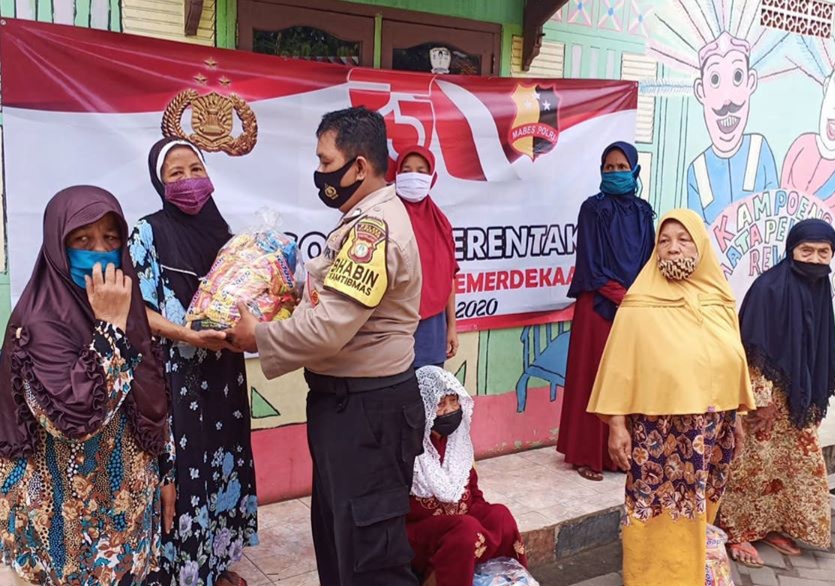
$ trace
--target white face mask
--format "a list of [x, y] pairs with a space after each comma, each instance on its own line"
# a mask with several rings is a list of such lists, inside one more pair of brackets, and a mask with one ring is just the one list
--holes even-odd
[[418, 202], [424, 199], [428, 194], [430, 190], [433, 176], [416, 172], [409, 172], [397, 174], [395, 184], [397, 194], [406, 201], [414, 202]]

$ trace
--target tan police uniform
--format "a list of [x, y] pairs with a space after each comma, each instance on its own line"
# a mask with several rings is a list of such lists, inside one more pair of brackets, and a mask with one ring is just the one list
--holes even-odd
[[289, 320], [257, 325], [256, 336], [263, 371], [270, 379], [303, 367], [310, 390], [307, 401], [308, 438], [314, 467], [312, 510], [313, 535], [321, 586], [413, 586], [418, 583], [410, 570], [412, 552], [405, 533], [404, 516], [408, 512], [414, 460], [421, 451], [426, 418], [414, 370], [414, 333], [418, 325], [422, 269], [409, 215], [391, 185], [369, 195], [345, 215], [328, 239], [322, 254], [306, 264], [308, 271], [303, 299]]
[[318, 374], [345, 377], [377, 377], [395, 375], [407, 370], [414, 361], [414, 333], [418, 323], [421, 285], [421, 268], [417, 245], [408, 214], [392, 185], [371, 194], [345, 215], [339, 225], [328, 237], [323, 253], [305, 265], [308, 271], [303, 299], [290, 320], [258, 325], [256, 333], [262, 368], [267, 377], [274, 378], [303, 367]]

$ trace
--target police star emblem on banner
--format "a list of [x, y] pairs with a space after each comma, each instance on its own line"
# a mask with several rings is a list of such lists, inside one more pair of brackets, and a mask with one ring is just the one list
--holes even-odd
[[516, 114], [509, 132], [509, 144], [518, 152], [529, 157], [535, 161], [538, 157], [548, 153], [555, 147], [559, 137], [558, 114], [559, 98], [553, 86], [531, 85], [519, 84], [511, 96], [516, 106]]
[[[258, 126], [255, 114], [246, 101], [235, 93], [224, 94], [213, 91], [202, 93], [195, 89], [186, 89], [174, 96], [164, 111], [161, 127], [164, 136], [187, 139], [206, 152], [224, 152], [231, 156], [243, 156], [252, 151], [257, 141]], [[187, 133], [182, 126], [182, 119], [188, 109], [191, 109], [191, 121], [192, 133]], [[210, 80], [202, 71], [192, 78], [201, 86], [206, 86]], [[214, 72], [219, 64], [212, 57], [203, 61], [207, 69]], [[236, 137], [232, 135], [235, 115], [239, 120], [243, 131]], [[229, 88], [233, 83], [225, 75], [216, 80], [223, 88]]]

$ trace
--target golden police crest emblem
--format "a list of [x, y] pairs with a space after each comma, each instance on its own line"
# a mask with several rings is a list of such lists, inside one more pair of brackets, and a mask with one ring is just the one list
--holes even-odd
[[[258, 126], [255, 114], [246, 101], [236, 94], [222, 95], [214, 91], [201, 95], [196, 89], [189, 89], [180, 92], [169, 102], [163, 114], [162, 131], [164, 136], [187, 139], [206, 152], [224, 152], [232, 156], [242, 156], [251, 152], [257, 141]], [[191, 108], [191, 125], [193, 132], [189, 134], [184, 130], [182, 123], [183, 115]], [[242, 131], [237, 137], [233, 136], [235, 114], [240, 120]]]

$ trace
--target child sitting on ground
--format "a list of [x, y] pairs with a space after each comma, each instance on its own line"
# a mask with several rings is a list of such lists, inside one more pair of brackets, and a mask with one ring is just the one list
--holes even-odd
[[512, 557], [527, 566], [523, 542], [514, 519], [505, 505], [487, 503], [480, 489], [476, 472], [473, 467], [474, 453], [470, 432], [474, 402], [462, 385], [450, 372], [435, 366], [419, 368], [417, 374], [426, 413], [426, 423], [423, 454], [416, 459], [411, 495], [411, 510], [407, 517], [407, 535], [416, 555], [412, 563], [415, 571], [425, 578], [424, 586], [460, 586], [473, 584], [476, 565], [498, 557]]

